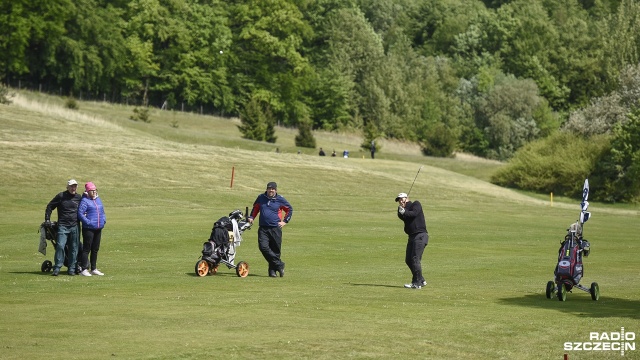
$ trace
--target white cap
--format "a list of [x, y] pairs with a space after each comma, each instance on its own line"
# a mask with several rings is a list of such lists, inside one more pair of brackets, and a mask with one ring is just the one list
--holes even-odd
[[69, 181], [68, 179], [67, 186], [76, 185], [78, 184], [76, 180], [74, 179], [70, 179]]
[[398, 200], [402, 198], [406, 198], [409, 196], [405, 193], [401, 192], [402, 193], [399, 193], [395, 199], [396, 202], [400, 201]]

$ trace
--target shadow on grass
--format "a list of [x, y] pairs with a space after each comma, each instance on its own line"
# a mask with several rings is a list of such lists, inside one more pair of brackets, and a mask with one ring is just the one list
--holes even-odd
[[[218, 272], [217, 274], [213, 275], [208, 275], [202, 277], [227, 277], [229, 276], [234, 277], [238, 277], [235, 271], [231, 271], [227, 272]], [[261, 275], [249, 273], [246, 277], [268, 277], [268, 275]], [[193, 277], [201, 277], [197, 275], [196, 276], [195, 272], [189, 272], [185, 273], [185, 275]]]
[[357, 286], [361, 286], [380, 287], [397, 288], [399, 287], [404, 288], [404, 286], [400, 285], [401, 286], [395, 285], [390, 285], [378, 284], [360, 283], [347, 283], [348, 285]]
[[[52, 275], [52, 271], [47, 272], [37, 271], [12, 271], [7, 273], [14, 274], [22, 274], [41, 275], [46, 275], [50, 276]], [[61, 275], [67, 275], [67, 271], [62, 271], [61, 269], [60, 274]]]
[[611, 317], [624, 317], [632, 319], [640, 319], [640, 300], [633, 300], [609, 297], [601, 295], [599, 301], [592, 301], [590, 294], [575, 291], [566, 295], [568, 299], [564, 302], [559, 301], [555, 296], [548, 300], [544, 294], [538, 295], [531, 294], [520, 297], [505, 298], [498, 300], [502, 304], [507, 305], [556, 310], [566, 313], [581, 317], [606, 318]]

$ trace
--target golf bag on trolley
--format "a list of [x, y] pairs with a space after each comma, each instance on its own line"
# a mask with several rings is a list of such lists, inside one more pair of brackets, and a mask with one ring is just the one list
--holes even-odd
[[223, 217], [217, 220], [214, 224], [209, 238], [203, 245], [202, 256], [197, 262], [195, 268], [195, 272], [197, 276], [204, 276], [217, 273], [220, 263], [225, 264], [229, 269], [234, 268], [238, 277], [246, 277], [249, 272], [249, 267], [247, 263], [242, 261], [235, 265], [236, 249], [240, 244], [242, 240], [242, 233], [251, 228], [252, 224], [247, 221], [240, 210], [235, 210], [230, 213], [228, 217]]
[[[41, 234], [40, 241], [39, 252], [46, 256], [46, 240], [50, 241], [54, 249], [54, 254], [57, 247], [58, 225], [55, 220], [48, 225], [44, 222], [40, 225], [39, 232]], [[82, 270], [82, 258], [83, 246], [82, 241], [79, 241], [78, 247], [78, 251], [76, 259], [76, 269], [74, 269], [74, 273], [80, 273]], [[53, 262], [49, 260], [45, 260], [41, 266], [41, 272], [50, 272], [53, 268]], [[68, 268], [69, 266], [69, 259], [71, 255], [71, 251], [68, 242], [65, 246], [65, 256], [63, 265]]]
[[581, 211], [579, 219], [568, 228], [564, 239], [561, 243], [558, 256], [558, 261], [554, 273], [554, 281], [548, 281], [546, 291], [546, 297], [551, 298], [552, 294], [556, 293], [557, 298], [561, 301], [566, 301], [566, 294], [571, 291], [574, 287], [586, 292], [590, 293], [593, 300], [599, 300], [599, 287], [597, 283], [592, 283], [590, 289], [579, 284], [584, 274], [583, 259], [589, 256], [590, 252], [590, 245], [589, 241], [583, 238], [583, 226], [590, 217], [590, 212], [587, 211], [589, 205], [587, 200], [589, 191], [588, 179], [586, 178], [583, 189], [583, 199], [581, 205]]

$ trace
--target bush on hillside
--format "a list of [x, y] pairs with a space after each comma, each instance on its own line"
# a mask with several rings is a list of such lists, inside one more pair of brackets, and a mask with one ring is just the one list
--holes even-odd
[[457, 141], [457, 137], [455, 132], [444, 124], [443, 123], [439, 123], [431, 127], [430, 131], [426, 132], [420, 142], [423, 154], [427, 156], [442, 157], [451, 157], [456, 149]]
[[14, 95], [9, 92], [9, 88], [2, 84], [0, 84], [0, 104], [5, 104], [7, 105], [12, 103], [13, 102], [9, 99]]
[[553, 192], [554, 194], [575, 197], [581, 195], [583, 182], [594, 171], [597, 162], [610, 145], [610, 136], [603, 135], [585, 138], [566, 132], [557, 132], [549, 137], [529, 143], [519, 150], [512, 159], [491, 178], [491, 182], [502, 186], [545, 193]]
[[65, 103], [65, 107], [72, 110], [78, 110], [79, 108], [77, 101], [74, 98], [70, 97], [66, 99]]
[[141, 108], [136, 107], [133, 111], [134, 114], [130, 116], [130, 119], [136, 121], [142, 121], [146, 123], [150, 123], [151, 121], [149, 113], [149, 109], [145, 107]]

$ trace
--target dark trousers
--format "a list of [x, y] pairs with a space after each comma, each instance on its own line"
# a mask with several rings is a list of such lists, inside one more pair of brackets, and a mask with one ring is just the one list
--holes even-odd
[[412, 284], [422, 285], [425, 280], [423, 276], [421, 262], [424, 250], [428, 243], [428, 233], [417, 233], [409, 236], [406, 251], [405, 262], [412, 274]]
[[282, 268], [284, 264], [280, 258], [281, 254], [282, 234], [282, 228], [275, 226], [277, 227], [259, 227], [258, 234], [258, 241], [259, 249], [269, 265], [269, 270], [278, 270]]
[[90, 270], [97, 270], [97, 261], [98, 253], [100, 246], [101, 237], [102, 229], [88, 229], [83, 227], [82, 231], [83, 241], [82, 264], [83, 269], [89, 269], [89, 253], [90, 255]]

